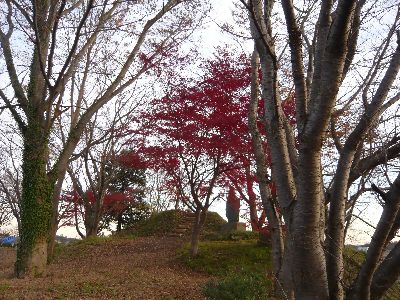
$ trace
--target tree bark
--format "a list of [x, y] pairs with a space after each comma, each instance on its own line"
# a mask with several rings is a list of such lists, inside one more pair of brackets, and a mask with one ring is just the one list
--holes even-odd
[[46, 170], [46, 165], [48, 158], [48, 143], [46, 133], [43, 132], [38, 121], [32, 118], [28, 124], [24, 140], [23, 162], [22, 166], [23, 176], [22, 188], [21, 217], [20, 243], [17, 250], [17, 260], [15, 266], [16, 275], [20, 278], [27, 276], [31, 276], [39, 275], [44, 272], [47, 262], [47, 242], [52, 212], [52, 199], [54, 183], [49, 180]]
[[202, 229], [204, 225], [207, 213], [207, 210], [198, 209], [195, 213], [195, 220], [192, 233], [191, 241], [190, 256], [193, 257], [197, 256], [198, 252], [200, 236]]
[[59, 222], [58, 218], [59, 216], [58, 211], [59, 205], [59, 201], [62, 189], [62, 184], [63, 184], [66, 172], [66, 166], [63, 171], [59, 176], [56, 183], [54, 192], [52, 198], [52, 217], [49, 235], [48, 242], [48, 257], [47, 259], [49, 263], [53, 260], [54, 256], [54, 252], [56, 241], [56, 236], [58, 228]]
[[371, 285], [371, 300], [381, 299], [386, 291], [396, 282], [400, 275], [400, 242], [397, 242], [396, 246], [393, 248], [380, 265], [374, 274]]
[[98, 213], [96, 209], [89, 205], [87, 205], [85, 209], [85, 218], [84, 222], [86, 233], [86, 237], [97, 236], [98, 232], [99, 224], [99, 220]]
[[262, 202], [269, 224], [271, 232], [272, 248], [272, 258], [275, 277], [278, 279], [281, 271], [284, 249], [284, 239], [280, 217], [273, 199], [271, 191], [268, 185], [268, 173], [266, 159], [266, 155], [264, 151], [262, 139], [257, 124], [259, 93], [259, 83], [258, 79], [259, 61], [258, 53], [254, 49], [252, 57], [251, 96], [249, 106], [248, 121], [249, 129], [252, 139], [253, 151], [255, 156], [256, 168], [256, 173]]

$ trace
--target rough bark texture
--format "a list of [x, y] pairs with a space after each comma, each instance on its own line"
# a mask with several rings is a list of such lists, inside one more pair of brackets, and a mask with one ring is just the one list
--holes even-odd
[[52, 194], [54, 186], [47, 176], [46, 167], [48, 152], [46, 135], [41, 130], [37, 123], [32, 120], [28, 126], [24, 140], [24, 146], [23, 163], [22, 168], [23, 172], [21, 214], [21, 220], [20, 243], [18, 247], [16, 266], [16, 273], [18, 277], [41, 274], [45, 269], [47, 262], [47, 244], [48, 232], [50, 228], [50, 222], [52, 211]]
[[[300, 155], [298, 168], [297, 191], [296, 190], [293, 168], [293, 151], [289, 150], [290, 141], [286, 132], [286, 121], [281, 106], [277, 75], [277, 65], [273, 40], [271, 36], [270, 13], [272, 3], [267, 4], [264, 13], [259, 1], [251, 1], [251, 8], [250, 15], [254, 23], [252, 32], [260, 58], [263, 75], [262, 82], [262, 93], [265, 104], [265, 120], [269, 146], [271, 151], [272, 171], [277, 187], [277, 194], [287, 226], [289, 238], [286, 245], [292, 249], [286, 253], [284, 270], [289, 273], [287, 279], [293, 278], [294, 293], [297, 299], [327, 299], [328, 296], [324, 254], [320, 240], [320, 204], [323, 198], [321, 185], [322, 181], [321, 176], [319, 146], [303, 142], [303, 147], [299, 149]], [[285, 288], [290, 294], [289, 285], [286, 281]]]

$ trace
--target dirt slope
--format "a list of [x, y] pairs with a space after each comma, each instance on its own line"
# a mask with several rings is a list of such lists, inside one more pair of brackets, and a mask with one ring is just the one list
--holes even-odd
[[55, 262], [49, 266], [47, 274], [43, 278], [27, 279], [13, 279], [12, 274], [15, 257], [15, 249], [0, 248], [0, 299], [204, 299], [198, 286], [211, 278], [203, 274], [194, 273], [178, 263], [176, 259], [176, 251], [182, 243], [179, 239], [168, 237], [163, 238], [145, 237], [134, 240], [111, 240], [100, 243], [73, 246], [61, 252]]

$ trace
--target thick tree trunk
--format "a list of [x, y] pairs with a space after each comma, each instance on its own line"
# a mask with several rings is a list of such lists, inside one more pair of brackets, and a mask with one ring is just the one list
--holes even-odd
[[295, 287], [295, 295], [296, 299], [328, 299], [328, 286], [325, 263], [325, 254], [321, 244], [321, 231], [320, 229], [321, 215], [320, 211], [321, 207], [320, 203], [324, 201], [324, 197], [322, 193], [322, 177], [320, 167], [320, 157], [319, 152], [308, 149], [300, 149], [298, 181], [298, 193], [296, 207], [293, 213], [293, 221], [290, 230], [293, 235], [293, 246], [292, 250], [295, 255], [293, 255], [293, 275]]
[[203, 226], [205, 222], [207, 211], [199, 210], [198, 209], [195, 213], [195, 220], [192, 233], [191, 240], [190, 256], [193, 257], [197, 256], [198, 252], [199, 242], [200, 236]]
[[96, 215], [97, 215], [95, 211], [92, 207], [88, 206], [87, 206], [85, 210], [85, 219], [84, 223], [86, 232], [86, 237], [97, 236], [99, 223]]
[[20, 278], [27, 276], [32, 276], [39, 275], [44, 272], [47, 262], [47, 247], [48, 233], [50, 229], [52, 210], [52, 196], [54, 187], [54, 183], [49, 180], [46, 170], [48, 155], [47, 137], [40, 128], [40, 122], [30, 120], [24, 138], [24, 145], [22, 169], [23, 173], [22, 191], [20, 243], [17, 252], [17, 260], [15, 266], [16, 275]]
[[56, 238], [58, 227], [58, 221], [55, 225], [53, 222], [54, 218], [53, 217], [49, 232], [48, 241], [47, 259], [48, 263], [51, 263], [53, 261], [54, 257], [54, 253], [56, 242]]

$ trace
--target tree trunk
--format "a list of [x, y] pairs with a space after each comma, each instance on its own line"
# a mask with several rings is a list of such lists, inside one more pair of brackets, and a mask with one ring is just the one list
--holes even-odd
[[58, 227], [58, 222], [54, 223], [54, 218], [53, 216], [49, 232], [48, 241], [47, 259], [48, 263], [51, 263], [53, 261], [54, 257], [54, 251], [56, 243], [56, 238]]
[[385, 293], [396, 281], [400, 275], [400, 240], [396, 245], [390, 252], [381, 264], [374, 274], [371, 285], [371, 299], [376, 300], [381, 299]]
[[87, 206], [85, 210], [85, 221], [84, 221], [86, 233], [86, 237], [95, 236], [97, 236], [98, 230], [98, 219], [96, 218], [96, 214], [94, 209], [92, 207], [88, 206]]
[[[378, 223], [367, 252], [365, 260], [358, 275], [356, 283], [350, 292], [350, 298], [355, 300], [370, 299], [371, 295], [371, 286], [375, 272], [378, 267], [379, 262], [383, 254], [384, 248], [391, 229], [395, 223], [398, 211], [400, 210], [400, 172], [389, 190], [385, 195], [384, 200], [386, 202], [380, 219]], [[391, 263], [395, 263], [394, 255]], [[397, 269], [397, 275], [399, 270]], [[377, 282], [375, 281], [375, 286]]]
[[121, 212], [118, 216], [117, 222], [117, 226], [116, 231], [119, 232], [122, 230], [122, 225], [123, 217], [122, 219], [122, 214]]
[[[255, 157], [256, 167], [256, 171], [262, 204], [268, 220], [271, 233], [272, 247], [272, 259], [275, 278], [278, 278], [281, 271], [284, 249], [284, 239], [281, 221], [274, 202], [271, 191], [268, 185], [268, 172], [265, 153], [263, 147], [263, 143], [261, 135], [258, 129], [257, 122], [258, 117], [259, 87], [258, 73], [259, 67], [259, 58], [256, 49], [254, 49], [252, 57], [251, 92], [251, 96], [249, 105], [248, 120], [249, 129], [252, 139], [253, 150]], [[277, 290], [281, 290], [280, 286]]]
[[59, 213], [58, 215], [59, 201], [62, 189], [62, 184], [63, 184], [66, 172], [66, 167], [63, 172], [61, 172], [57, 181], [53, 195], [52, 206], [52, 217], [48, 240], [48, 263], [49, 263], [53, 260], [54, 256], [54, 250], [56, 242], [56, 236], [58, 228], [59, 220], [58, 221]]
[[28, 120], [29, 124], [24, 135], [24, 145], [22, 169], [23, 173], [21, 211], [21, 221], [20, 242], [17, 252], [17, 260], [15, 266], [16, 276], [20, 278], [27, 276], [32, 276], [39, 275], [44, 272], [47, 262], [47, 241], [50, 228], [52, 212], [52, 196], [54, 187], [54, 183], [50, 181], [47, 175], [46, 168], [48, 157], [48, 143], [46, 135], [40, 127], [40, 122], [33, 120]]
[[191, 240], [190, 256], [193, 257], [197, 256], [200, 236], [203, 226], [205, 222], [207, 211], [199, 210], [198, 209], [195, 213], [195, 222], [193, 228]]
[[296, 299], [328, 299], [328, 285], [325, 261], [325, 254], [321, 242], [321, 204], [324, 200], [324, 196], [321, 189], [322, 183], [322, 176], [320, 166], [320, 155], [319, 151], [304, 148], [300, 150], [297, 197], [296, 206], [293, 212], [293, 222], [290, 229], [293, 239], [293, 263], [292, 267], [295, 289], [295, 295]]

